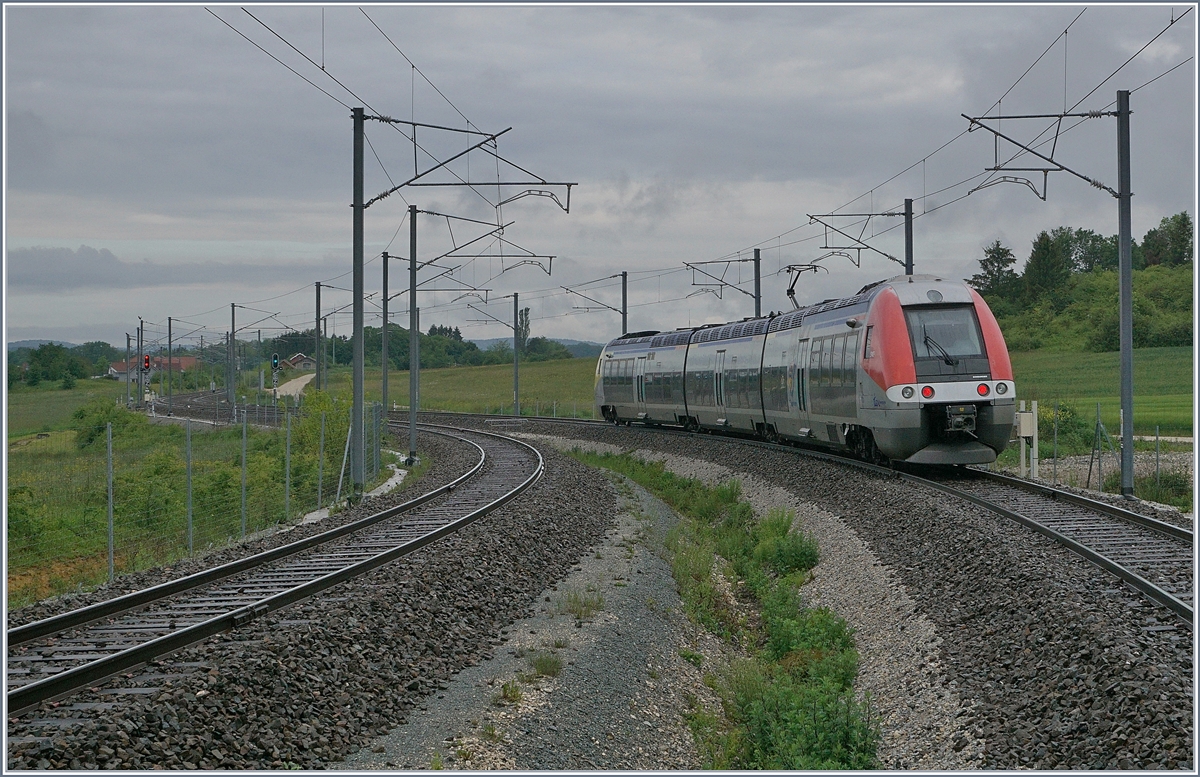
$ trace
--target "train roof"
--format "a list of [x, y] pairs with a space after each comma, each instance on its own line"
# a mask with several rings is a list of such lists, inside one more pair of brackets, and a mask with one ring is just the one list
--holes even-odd
[[622, 345], [646, 345], [652, 348], [665, 347], [739, 338], [799, 327], [807, 317], [866, 303], [886, 286], [919, 283], [923, 285], [946, 282], [942, 278], [929, 274], [909, 276], [902, 275], [874, 282], [863, 287], [853, 296], [826, 300], [791, 311], [756, 318], [752, 317], [736, 322], [710, 324], [678, 329], [673, 332], [662, 333], [655, 331], [638, 332], [626, 334], [610, 342], [607, 347]]

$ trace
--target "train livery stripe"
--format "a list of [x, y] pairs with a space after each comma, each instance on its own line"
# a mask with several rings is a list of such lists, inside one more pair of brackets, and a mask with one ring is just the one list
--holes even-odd
[[893, 289], [885, 288], [877, 296], [871, 307], [867, 322], [870, 333], [872, 356], [863, 360], [862, 365], [865, 371], [878, 386], [885, 390], [893, 385], [916, 383], [915, 365], [907, 327], [899, 297]]
[[1002, 332], [992, 312], [984, 300], [973, 288], [970, 292], [984, 339], [988, 357], [992, 380], [1013, 380], [1013, 375], [1010, 358]]

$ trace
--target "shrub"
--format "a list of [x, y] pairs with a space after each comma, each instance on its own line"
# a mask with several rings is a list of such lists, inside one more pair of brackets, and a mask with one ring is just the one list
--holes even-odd
[[71, 426], [76, 432], [76, 443], [80, 449], [88, 447], [98, 440], [105, 440], [106, 424], [112, 423], [114, 437], [127, 428], [136, 425], [146, 425], [145, 419], [137, 414], [115, 404], [111, 399], [98, 397], [81, 406], [73, 413]]

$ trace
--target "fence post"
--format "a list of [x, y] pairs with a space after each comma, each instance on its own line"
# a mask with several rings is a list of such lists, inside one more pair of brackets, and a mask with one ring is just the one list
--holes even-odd
[[1155, 464], [1156, 486], [1156, 491], [1155, 500], [1161, 502], [1160, 461], [1159, 430], [1159, 426], [1156, 424], [1155, 441]]
[[186, 478], [187, 500], [187, 543], [189, 556], [193, 555], [194, 549], [193, 510], [192, 469], [191, 442], [191, 418], [186, 420], [186, 444]]
[[340, 500], [340, 495], [342, 488], [345, 471], [349, 450], [351, 435], [353, 425], [351, 422], [351, 426], [348, 430], [346, 443], [342, 462], [339, 474], [338, 486], [334, 504], [337, 504]]
[[290, 516], [290, 481], [291, 477], [290, 468], [291, 413], [286, 413], [286, 420], [285, 447], [285, 500], [284, 521], [286, 522]]
[[1054, 484], [1057, 485], [1057, 445], [1059, 414], [1059, 402], [1056, 400], [1054, 415], [1054, 444], [1053, 479]]
[[110, 421], [106, 428], [107, 448], [107, 546], [108, 579], [111, 584], [115, 579], [114, 560], [114, 530], [113, 507], [114, 496], [113, 485], [112, 426]]
[[247, 431], [248, 423], [246, 415], [244, 410], [243, 415], [243, 421], [241, 475], [241, 536], [244, 540], [246, 534], [247, 516]]
[[322, 410], [321, 417], [318, 463], [318, 477], [317, 510], [322, 507], [323, 468], [325, 435], [326, 413]]

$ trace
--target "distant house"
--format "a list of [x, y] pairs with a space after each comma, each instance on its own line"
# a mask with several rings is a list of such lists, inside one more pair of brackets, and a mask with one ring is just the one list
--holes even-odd
[[[128, 364], [124, 361], [112, 362], [108, 371], [108, 376], [119, 381], [136, 380], [138, 371], [136, 360], [131, 360]], [[197, 357], [190, 356], [171, 357], [170, 363], [172, 371], [181, 374], [196, 370], [198, 363]], [[150, 361], [151, 365], [148, 377], [154, 377], [158, 372], [167, 370], [168, 362], [166, 357], [152, 356]]]
[[296, 353], [291, 358], [281, 360], [281, 367], [303, 371], [315, 371], [316, 367], [316, 363], [314, 359], [302, 353]]

